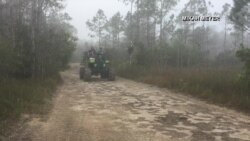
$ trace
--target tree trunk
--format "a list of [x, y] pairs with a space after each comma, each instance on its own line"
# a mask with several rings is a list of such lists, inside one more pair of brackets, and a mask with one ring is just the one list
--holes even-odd
[[32, 13], [31, 26], [31, 35], [32, 51], [33, 56], [32, 65], [32, 77], [35, 78], [36, 76], [36, 70], [37, 60], [36, 49], [37, 51], [35, 40], [36, 32], [35, 34], [36, 18], [37, 18], [36, 15], [36, 10], [37, 0], [33, 0], [32, 3], [32, 11], [31, 15]]
[[161, 10], [160, 15], [160, 46], [162, 46], [162, 42], [163, 38], [162, 35], [163, 37], [163, 0], [161, 0], [161, 8], [160, 12]]
[[146, 43], [147, 49], [150, 45], [150, 41], [149, 34], [150, 27], [149, 23], [150, 25], [149, 21], [150, 23], [149, 19], [150, 19], [148, 12], [147, 13], [147, 18], [146, 27], [147, 25], [146, 29], [147, 28], [146, 32], [146, 36], [147, 40]]
[[153, 37], [152, 41], [153, 39], [152, 44], [154, 47], [156, 44], [156, 38], [158, 37], [156, 37], [157, 23], [157, 19], [155, 17], [154, 21], [154, 25], [153, 28], [154, 26], [153, 33], [154, 31], [153, 36]]
[[244, 46], [244, 27], [242, 27], [241, 32], [241, 37], [242, 35], [241, 40], [243, 41], [241, 41]]
[[130, 13], [131, 11], [130, 22], [130, 27], [131, 25], [130, 29], [131, 27], [130, 32], [130, 37], [131, 39], [129, 40], [133, 41], [133, 34], [132, 27], [133, 13], [133, 5], [134, 1], [131, 1], [131, 6]]
[[227, 24], [225, 19], [225, 28], [224, 31], [225, 29], [224, 36], [224, 40], [223, 47], [225, 48], [223, 48], [225, 53], [226, 49], [226, 45], [227, 37]]
[[17, 8], [14, 8], [14, 4], [11, 3], [10, 7], [10, 11], [11, 23], [10, 22], [11, 26], [11, 33], [12, 45], [12, 49], [15, 49], [16, 47], [16, 24], [15, 26], [16, 22], [16, 16], [14, 10]]
[[136, 17], [137, 15], [136, 20], [136, 34], [135, 41], [138, 41], [136, 42], [140, 41], [140, 17], [141, 19], [140, 12], [140, 5], [139, 7], [140, 3], [140, 0], [137, 0], [136, 4], [137, 4], [136, 10], [137, 12]]
[[118, 33], [118, 48], [120, 48], [120, 33]]

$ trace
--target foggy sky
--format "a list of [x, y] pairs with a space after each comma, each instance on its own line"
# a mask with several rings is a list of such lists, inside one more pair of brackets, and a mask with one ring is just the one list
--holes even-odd
[[[77, 29], [78, 33], [78, 38], [81, 40], [86, 40], [90, 39], [88, 36], [88, 32], [89, 32], [85, 24], [88, 19], [92, 19], [93, 15], [94, 17], [95, 15], [98, 10], [99, 9], [103, 9], [107, 17], [109, 18], [117, 12], [119, 11], [120, 13], [124, 15], [129, 11], [129, 7], [125, 5], [121, 2], [123, 0], [117, 1], [119, 0], [66, 0], [66, 11], [72, 18], [71, 24]], [[215, 7], [211, 10], [214, 11], [221, 12], [222, 8], [222, 6], [226, 3], [228, 3], [232, 5], [232, 0], [210, 0], [214, 6]], [[175, 9], [176, 12], [181, 9], [184, 5], [184, 4], [188, 2], [187, 0], [180, 0], [179, 4]], [[220, 23], [216, 23], [217, 25], [222, 24]]]

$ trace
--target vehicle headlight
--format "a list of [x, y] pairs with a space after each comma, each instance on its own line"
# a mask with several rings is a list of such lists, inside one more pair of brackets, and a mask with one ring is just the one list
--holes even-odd
[[95, 63], [95, 58], [91, 58], [89, 59], [90, 63]]

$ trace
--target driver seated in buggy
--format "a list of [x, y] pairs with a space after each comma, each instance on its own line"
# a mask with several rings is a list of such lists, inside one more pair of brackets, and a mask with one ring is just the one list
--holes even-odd
[[86, 53], [84, 58], [85, 58], [83, 62], [84, 62], [82, 67], [80, 69], [80, 79], [84, 79], [85, 81], [89, 81], [91, 80], [91, 76], [96, 76], [100, 75], [102, 77], [100, 78], [111, 80], [109, 81], [114, 81], [115, 79], [115, 74], [113, 70], [110, 65], [110, 61], [108, 60], [107, 59], [105, 54], [102, 48], [97, 52], [96, 51], [92, 46], [91, 49], [88, 51], [84, 53]]
[[96, 58], [97, 53], [95, 49], [93, 48], [95, 47], [91, 47], [91, 48], [88, 52], [88, 58]]

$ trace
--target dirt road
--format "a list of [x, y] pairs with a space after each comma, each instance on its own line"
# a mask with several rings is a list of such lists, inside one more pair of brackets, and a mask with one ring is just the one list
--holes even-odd
[[203, 102], [178, 94], [173, 93], [168, 90], [119, 78], [114, 82], [109, 82], [96, 79], [89, 83], [80, 81], [78, 77], [78, 66], [74, 65], [71, 69], [63, 73], [64, 84], [58, 89], [56, 97], [54, 101], [54, 107], [49, 116], [48, 120], [44, 120], [36, 118], [29, 122], [27, 127], [26, 134], [30, 135], [30, 140], [39, 141], [169, 141], [222, 141], [241, 141], [250, 140], [250, 118], [239, 113], [207, 104]]

